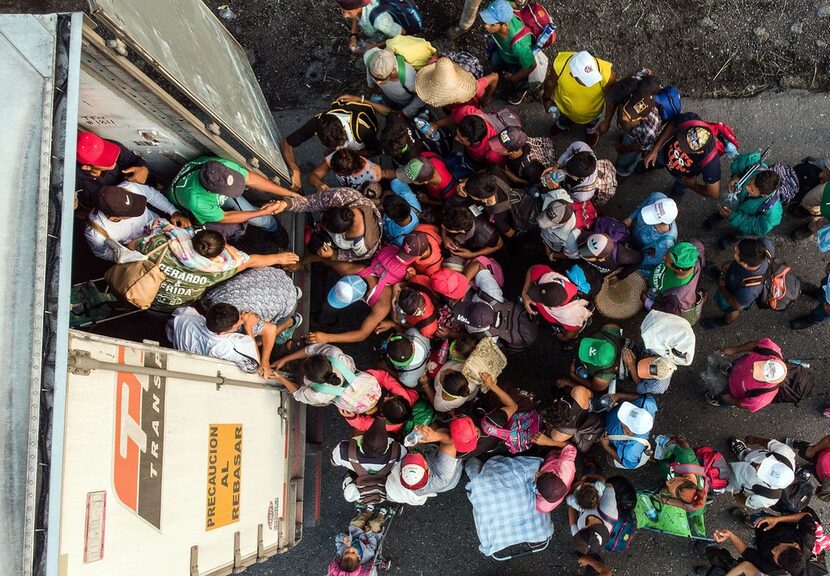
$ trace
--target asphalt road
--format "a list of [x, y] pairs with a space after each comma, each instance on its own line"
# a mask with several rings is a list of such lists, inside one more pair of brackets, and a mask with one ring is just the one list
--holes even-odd
[[[728, 437], [745, 435], [792, 436], [815, 441], [830, 429], [820, 410], [829, 401], [826, 385], [830, 371], [827, 348], [830, 337], [830, 324], [798, 332], [788, 330], [787, 320], [808, 312], [816, 303], [806, 298], [783, 313], [753, 309], [731, 327], [707, 332], [697, 327], [697, 351], [694, 365], [679, 369], [667, 394], [659, 396], [655, 433], [683, 434], [694, 444], [710, 444], [726, 452]], [[577, 574], [575, 557], [571, 554], [564, 506], [554, 512], [556, 534], [549, 549], [534, 556], [501, 564], [480, 554], [470, 505], [464, 492], [465, 477], [456, 489], [417, 508], [408, 508], [394, 523], [385, 544], [385, 554], [394, 561], [390, 574], [401, 576], [448, 574], [484, 576], [514, 574], [528, 575]], [[717, 349], [768, 335], [783, 346], [785, 355], [811, 362], [817, 385], [813, 395], [798, 408], [775, 404], [757, 413], [716, 408], [705, 403], [700, 394], [699, 373], [705, 368], [707, 355]], [[806, 155], [826, 154], [830, 127], [830, 98], [827, 94], [794, 93], [767, 94], [748, 100], [684, 101], [684, 110], [696, 111], [705, 119], [733, 124], [745, 150], [773, 144], [772, 160], [794, 164]], [[346, 526], [354, 511], [340, 494], [341, 471], [324, 465], [320, 522], [319, 527], [305, 529], [302, 542], [289, 552], [248, 570], [248, 574], [263, 576], [323, 574], [334, 553], [332, 536]], [[626, 554], [606, 558], [618, 576], [688, 574], [700, 560], [691, 543], [681, 539], [640, 531]], [[544, 337], [528, 353], [511, 359], [508, 376], [545, 396], [556, 376], [566, 370], [571, 358], [560, 353], [550, 337]], [[786, 236], [795, 223], [787, 216], [773, 236], [781, 258], [789, 263], [803, 279], [817, 283], [828, 259], [818, 251], [814, 241], [793, 242]], [[715, 202], [690, 193], [682, 200], [678, 222], [681, 239], [700, 238], [707, 247], [710, 260], [721, 264], [728, 255], [715, 249], [716, 232], [702, 231], [700, 223], [714, 208]], [[622, 185], [605, 211], [620, 218], [650, 192], [668, 190], [672, 181], [667, 173], [660, 171], [632, 177]], [[707, 515], [707, 528], [728, 527], [748, 538], [749, 534], [726, 515], [732, 497], [719, 495]], [[334, 408], [326, 411], [324, 455], [349, 432]], [[523, 106], [521, 112], [530, 135], [545, 135], [548, 124], [538, 103]], [[292, 111], [278, 114], [278, 122], [284, 135], [312, 112]], [[637, 485], [651, 488], [660, 480], [649, 468], [630, 475]], [[612, 157], [613, 130], [602, 139], [597, 151], [599, 157]], [[319, 155], [319, 150], [302, 149], [306, 171]], [[351, 350], [361, 359], [368, 359], [367, 345]], [[572, 135], [559, 137], [556, 148], [564, 149]], [[818, 510], [830, 520], [828, 508], [821, 505]], [[316, 285], [311, 298], [323, 291]], [[707, 303], [706, 314], [714, 312]], [[706, 288], [716, 288], [707, 280]]]

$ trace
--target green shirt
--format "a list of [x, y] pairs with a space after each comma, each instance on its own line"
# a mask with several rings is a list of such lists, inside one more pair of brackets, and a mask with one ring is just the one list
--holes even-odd
[[[218, 272], [210, 272], [188, 267], [182, 264], [176, 257], [171, 250], [167, 250], [159, 265], [160, 270], [164, 273], [165, 277], [151, 307], [154, 311], [170, 312], [179, 307], [190, 305], [196, 302], [208, 288], [235, 275], [239, 268]], [[144, 254], [148, 254], [169, 240], [163, 233], [143, 240], [138, 243], [137, 250]], [[150, 261], [157, 263], [161, 250], [149, 257]]]
[[509, 29], [507, 37], [504, 40], [497, 35], [492, 35], [504, 63], [510, 66], [517, 66], [521, 69], [529, 68], [535, 64], [535, 57], [532, 50], [533, 46], [533, 41], [532, 34], [527, 34], [513, 45], [512, 40], [515, 35], [523, 29], [524, 25], [518, 17], [514, 16], [508, 25]]
[[238, 172], [247, 180], [249, 173], [247, 169], [235, 162], [217, 157], [203, 156], [185, 164], [174, 179], [172, 184], [168, 191], [169, 199], [176, 205], [183, 208], [195, 219], [198, 224], [221, 221], [224, 216], [223, 204], [228, 197], [210, 192], [199, 183], [199, 173], [201, 166], [210, 161], [217, 161], [229, 168]]
[[666, 266], [665, 263], [660, 263], [655, 268], [652, 273], [650, 280], [650, 285], [662, 294], [672, 289], [686, 285], [695, 277], [695, 274], [690, 274], [684, 278], [679, 278], [674, 270]]

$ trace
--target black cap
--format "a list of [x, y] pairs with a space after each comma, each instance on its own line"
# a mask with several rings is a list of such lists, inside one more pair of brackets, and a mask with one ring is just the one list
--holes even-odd
[[199, 181], [203, 188], [208, 191], [213, 193], [231, 197], [237, 197], [241, 196], [245, 188], [245, 179], [241, 173], [228, 167], [217, 161], [208, 161], [201, 168], [199, 174]]

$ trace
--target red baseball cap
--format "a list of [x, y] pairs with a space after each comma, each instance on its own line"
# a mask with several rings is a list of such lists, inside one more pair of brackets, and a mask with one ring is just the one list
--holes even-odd
[[404, 458], [401, 463], [400, 472], [400, 477], [402, 486], [410, 490], [418, 490], [422, 488], [427, 484], [429, 477], [429, 468], [426, 459], [422, 454], [410, 452]]
[[453, 300], [461, 300], [465, 295], [469, 287], [469, 281], [465, 275], [459, 272], [445, 268], [440, 270], [431, 276], [430, 281], [433, 290], [446, 297]]
[[104, 167], [109, 167], [115, 165], [121, 150], [118, 145], [104, 139], [91, 132], [79, 132], [77, 140], [76, 155], [77, 162], [82, 165], [86, 165]]
[[463, 416], [450, 421], [450, 436], [457, 451], [462, 452], [472, 452], [476, 447], [478, 442], [479, 434], [477, 427], [471, 418], [467, 416]]

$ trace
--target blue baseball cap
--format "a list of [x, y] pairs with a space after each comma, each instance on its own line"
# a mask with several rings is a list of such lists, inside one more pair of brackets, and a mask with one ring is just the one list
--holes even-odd
[[494, 0], [485, 8], [479, 12], [479, 16], [485, 24], [509, 23], [512, 19], [514, 15], [513, 9], [510, 3], [506, 0]]
[[345, 308], [361, 299], [366, 292], [368, 287], [364, 279], [356, 275], [348, 275], [341, 278], [332, 288], [328, 294], [327, 299], [329, 305], [336, 309], [341, 309]]

